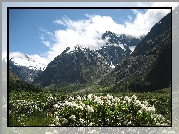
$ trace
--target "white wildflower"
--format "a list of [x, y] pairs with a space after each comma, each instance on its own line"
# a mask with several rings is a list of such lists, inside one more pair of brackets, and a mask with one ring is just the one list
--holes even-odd
[[94, 103], [98, 102], [100, 99], [100, 97], [95, 96], [94, 101]]
[[69, 100], [71, 101], [75, 100], [73, 99], [75, 98], [70, 96]]
[[104, 104], [103, 100], [100, 99], [100, 101], [99, 99], [97, 103], [100, 105], [103, 105]]
[[110, 107], [112, 105], [110, 100], [106, 100], [108, 101], [106, 102]]
[[135, 103], [134, 101], [135, 105], [140, 106], [141, 104], [142, 103], [138, 100], [135, 100]]
[[93, 94], [90, 94], [87, 96], [87, 100], [91, 101], [92, 100]]
[[122, 125], [120, 124], [122, 123], [117, 123], [118, 126]]
[[160, 126], [160, 123], [156, 123], [157, 126]]
[[151, 113], [155, 113], [155, 107], [154, 106], [152, 107], [147, 107], [147, 110], [146, 111]]
[[87, 106], [87, 111], [90, 112], [94, 112], [94, 109], [88, 105]]
[[82, 106], [78, 106], [77, 109], [83, 110], [83, 107]]
[[79, 120], [82, 126], [83, 125], [85, 124], [85, 120], [81, 118]]
[[126, 101], [128, 101], [129, 97], [127, 96], [125, 96], [124, 99]]
[[130, 120], [127, 124], [127, 125], [131, 125], [132, 124]]
[[55, 118], [58, 114], [58, 112], [54, 112], [54, 116]]
[[148, 108], [143, 104], [141, 104], [141, 108], [142, 106], [141, 110], [144, 111], [148, 111], [146, 109]]
[[55, 124], [51, 124], [48, 126], [55, 126]]
[[144, 110], [146, 110], [146, 106], [144, 104], [140, 104], [140, 107]]
[[61, 123], [63, 124], [67, 124], [68, 122], [68, 120], [64, 118], [63, 122]]
[[76, 119], [75, 115], [72, 115], [68, 118], [74, 120]]
[[113, 99], [113, 96], [109, 95], [108, 93], [107, 95], [107, 99]]
[[164, 115], [159, 114], [158, 116], [157, 114], [157, 119], [161, 121], [165, 120], [166, 119], [162, 116]]
[[139, 110], [138, 113], [141, 114], [142, 112], [142, 110]]
[[80, 101], [81, 101], [81, 97], [79, 96], [77, 96], [77, 100]]
[[112, 102], [116, 102], [116, 103], [120, 102], [120, 99], [118, 97], [114, 97], [116, 98], [112, 99]]
[[147, 106], [148, 106], [148, 102], [146, 101], [142, 102]]
[[131, 103], [132, 99], [129, 98], [128, 101], [128, 103]]
[[88, 126], [92, 126], [93, 124], [91, 121], [88, 125]]
[[57, 115], [55, 118], [55, 122], [59, 122], [59, 117]]
[[126, 101], [123, 101], [123, 104], [126, 104]]
[[134, 95], [133, 94], [132, 99], [136, 100], [138, 98]]
[[54, 104], [56, 105], [53, 105], [54, 109], [55, 109], [59, 108], [58, 104]]

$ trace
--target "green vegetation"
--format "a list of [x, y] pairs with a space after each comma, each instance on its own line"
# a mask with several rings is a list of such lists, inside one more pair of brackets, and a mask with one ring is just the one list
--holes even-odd
[[34, 86], [25, 82], [20, 80], [11, 70], [10, 68], [9, 71], [9, 89], [8, 87], [9, 91], [9, 92], [16, 91], [18, 92], [23, 91], [28, 91], [39, 92], [43, 90], [39, 87], [37, 86]]
[[[39, 93], [24, 91], [18, 92], [14, 91], [10, 92], [9, 101], [9, 126], [48, 126], [52, 125], [59, 126], [156, 126], [160, 125], [171, 126], [171, 88], [167, 88], [162, 90], [153, 92], [145, 93], [141, 93], [125, 92], [116, 94], [98, 93], [94, 94], [76, 93], [71, 93], [67, 94], [60, 92], [37, 92]], [[101, 91], [103, 90], [101, 87]]]
[[114, 92], [116, 93], [128, 91], [139, 92], [149, 92], [166, 88], [171, 86], [171, 57], [172, 59], [171, 52], [172, 52], [171, 47], [172, 46], [171, 39], [171, 13], [170, 13], [160, 20], [160, 23], [155, 24], [151, 29], [150, 31], [144, 38], [136, 47], [134, 51], [127, 57], [122, 60], [115, 68], [111, 73], [102, 78], [99, 84], [104, 87], [105, 87], [109, 88], [105, 91], [110, 92]]
[[142, 42], [138, 44], [134, 52], [129, 56], [125, 58], [111, 71], [105, 60], [99, 54], [94, 51], [78, 46], [75, 47], [75, 51], [67, 53], [69, 47], [60, 55], [50, 62], [45, 71], [35, 80], [33, 84], [42, 86], [43, 88], [27, 84], [19, 79], [10, 70], [9, 79], [9, 118], [9, 126], [91, 126], [171, 126], [171, 25], [170, 21], [171, 13], [162, 19], [160, 24], [156, 24]]
[[88, 84], [80, 84], [79, 82], [75, 84], [71, 84], [64, 82], [62, 82], [58, 84], [52, 84], [42, 89], [45, 91], [56, 92], [70, 93], [75, 92], [88, 86]]

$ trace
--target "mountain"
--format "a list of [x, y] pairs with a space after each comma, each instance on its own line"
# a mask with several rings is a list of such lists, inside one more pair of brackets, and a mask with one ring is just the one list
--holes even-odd
[[101, 76], [108, 72], [110, 72], [112, 68], [110, 66], [108, 63], [101, 54], [95, 51], [88, 48], [84, 48], [80, 46], [76, 45], [78, 46], [75, 46], [75, 50], [68, 52], [68, 48], [61, 53], [61, 54], [54, 58], [54, 60], [50, 62], [46, 68], [40, 76], [34, 80], [33, 85], [38, 85], [44, 87], [53, 84], [57, 84], [62, 82], [73, 83], [84, 83], [91, 82], [93, 81], [101, 78]]
[[9, 67], [9, 79], [15, 81], [20, 80], [20, 79], [15, 73], [14, 74], [10, 68]]
[[9, 67], [9, 83], [8, 90], [9, 92], [14, 91], [30, 91], [37, 92], [41, 92], [42, 90], [41, 88], [27, 83], [21, 80], [20, 79], [14, 72], [13, 74], [13, 72]]
[[144, 38], [136, 47], [134, 51], [127, 57], [122, 60], [111, 73], [107, 75], [99, 82], [101, 86], [106, 86], [110, 87], [109, 92], [117, 92], [130, 90], [131, 91], [146, 92], [160, 89], [171, 86], [171, 12], [164, 17], [156, 24], [152, 27], [150, 31]]
[[109, 31], [106, 31], [99, 39], [106, 43], [105, 45], [96, 50], [91, 50], [88, 48], [84, 48], [80, 46], [79, 45], [75, 46], [73, 51], [68, 51], [71, 49], [68, 47], [58, 56], [52, 61], [48, 64], [47, 68], [44, 71], [39, 77], [35, 79], [33, 83], [34, 85], [38, 85], [44, 87], [52, 84], [65, 83], [78, 83], [78, 82], [82, 84], [87, 83], [91, 83], [100, 79], [105, 75], [112, 71], [115, 67], [124, 57], [128, 56], [132, 51], [131, 47], [132, 48], [133, 48], [141, 41], [143, 37], [139, 39], [129, 36], [122, 35], [118, 35]]
[[107, 61], [108, 63], [112, 63], [115, 66], [124, 58], [130, 55], [131, 52], [133, 52], [134, 48], [142, 41], [144, 37], [142, 35], [140, 38], [136, 38], [131, 36], [127, 36], [124, 34], [118, 35], [110, 31], [106, 31], [106, 33], [102, 34], [100, 40], [104, 40], [106, 41], [106, 45], [103, 46], [97, 50], [96, 51], [100, 53]]
[[[98, 49], [93, 51], [86, 49], [79, 51], [75, 50], [75, 53], [71, 54], [71, 55], [66, 53], [71, 48], [67, 47], [67, 49], [60, 55], [63, 55], [66, 60], [61, 61], [60, 64], [64, 64], [63, 65], [64, 68], [66, 64], [66, 62], [73, 62], [70, 60], [74, 55], [85, 58], [86, 55], [90, 56], [90, 60], [95, 60], [101, 56], [100, 60], [103, 59], [103, 63], [104, 63], [109, 66], [106, 68], [107, 72], [116, 66], [122, 59], [130, 54], [138, 43], [144, 38], [142, 36], [141, 39], [140, 39], [129, 36], [124, 35], [118, 35], [109, 31], [107, 31], [98, 39], [105, 41], [106, 43], [107, 44]], [[35, 80], [45, 69], [47, 67], [33, 60], [26, 55], [24, 54], [23, 54], [18, 56], [12, 57], [9, 61], [9, 66], [16, 75], [22, 80], [30, 84], [33, 83], [31, 82], [36, 83], [37, 80]], [[78, 67], [75, 69], [73, 69], [73, 66], [70, 67], [72, 68], [67, 67], [70, 70], [69, 73], [60, 73], [58, 76], [54, 75], [56, 73], [50, 69], [51, 71], [48, 75], [52, 74], [53, 75], [49, 77], [54, 77], [52, 81], [46, 82], [46, 83], [50, 84], [57, 83], [63, 81], [73, 83], [79, 82], [82, 83], [99, 78], [103, 72], [99, 72], [99, 76], [95, 78], [96, 77], [92, 74], [88, 77], [87, 74], [84, 74], [94, 70], [100, 70], [102, 69], [98, 69], [99, 67], [100, 66], [96, 67], [94, 66], [99, 64], [97, 59], [97, 61], [93, 62], [93, 65], [88, 65], [86, 60], [84, 63], [78, 62], [74, 63]], [[81, 69], [77, 64], [81, 64], [87, 69], [83, 69], [82, 68], [84, 77], [83, 79], [80, 75], [81, 75], [79, 68]], [[7, 59], [3, 59], [3, 65], [6, 69], [7, 63]], [[83, 54], [87, 51], [86, 50], [90, 52], [89, 54]], [[60, 67], [54, 68], [57, 69], [64, 70]], [[70, 77], [75, 76], [76, 80]], [[91, 54], [90, 53], [94, 53], [95, 57]], [[70, 63], [69, 64], [69, 65], [75, 65], [71, 63]], [[102, 71], [106, 72], [103, 68]], [[85, 72], [84, 70], [89, 70]], [[60, 76], [62, 78], [57, 78]], [[60, 79], [58, 80], [53, 80], [55, 79]], [[62, 60], [60, 59], [57, 58], [58, 60]], [[94, 78], [89, 78], [90, 77], [94, 77]], [[52, 62], [50, 65], [53, 64]], [[73, 61], [75, 60], [76, 61], [74, 58]], [[40, 76], [39, 79], [41, 78]]]
[[[40, 74], [41, 74], [43, 70], [44, 70], [46, 66], [34, 61], [35, 60], [33, 60], [26, 55], [23, 54], [19, 56], [11, 57], [11, 59], [9, 61], [9, 66], [14, 73], [22, 80], [28, 83], [32, 83], [35, 78]], [[4, 65], [6, 61], [7, 63], [7, 59], [4, 59], [3, 61]]]

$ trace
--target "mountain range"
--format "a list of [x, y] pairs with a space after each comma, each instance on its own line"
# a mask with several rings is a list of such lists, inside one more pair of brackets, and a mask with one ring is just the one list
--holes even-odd
[[41, 92], [42, 90], [40, 87], [29, 84], [26, 82], [21, 80], [11, 69], [10, 67], [8, 71], [9, 77], [9, 83], [8, 90], [9, 92], [14, 91], [19, 91], [17, 92], [22, 91], [30, 91], [37, 92]]
[[136, 38], [131, 36], [124, 35], [118, 35], [110, 31], [107, 31], [99, 37], [99, 40], [105, 40], [106, 44], [98, 49], [94, 50], [77, 45], [75, 46], [72, 52], [68, 46], [65, 50], [46, 66], [41, 65], [31, 59], [26, 55], [22, 57], [14, 57], [9, 60], [9, 66], [14, 73], [22, 80], [31, 84], [42, 87], [46, 87], [55, 84], [63, 83], [70, 84], [77, 84], [94, 83], [94, 82], [103, 87], [108, 87], [107, 93], [108, 92], [135, 91], [140, 92], [145, 92], [157, 90], [167, 87], [171, 86], [171, 13], [169, 13], [153, 26], [149, 32], [145, 37]]
[[[46, 66], [41, 64], [36, 61], [35, 61], [27, 56], [28, 55], [23, 54], [22, 55], [14, 56], [9, 59], [9, 66], [14, 73], [22, 80], [30, 84], [31, 84], [38, 75], [43, 72], [44, 69], [45, 71]], [[7, 58], [6, 58], [2, 60], [2, 62], [3, 68], [7, 68]]]
[[[63, 82], [74, 83], [78, 82], [83, 83], [88, 82], [92, 80], [100, 78], [104, 72], [108, 72], [118, 64], [122, 59], [130, 54], [138, 43], [142, 40], [143, 37], [140, 39], [129, 36], [121, 35], [117, 35], [107, 30], [103, 35], [98, 39], [106, 41], [106, 45], [102, 46], [96, 50], [91, 50], [88, 48], [84, 48], [78, 45], [75, 47], [73, 51], [67, 52], [71, 48], [67, 47], [59, 56], [55, 57], [53, 61], [51, 61], [46, 70], [46, 66], [40, 64], [36, 62], [24, 54], [24, 55], [13, 57], [9, 60], [9, 66], [14, 73], [22, 80], [28, 83], [42, 86], [46, 86], [52, 84], [56, 84], [59, 82]], [[46, 71], [48, 76], [48, 72], [51, 72], [50, 79], [52, 80], [45, 80]], [[100, 74], [88, 74], [94, 71], [90, 70], [96, 70]], [[3, 59], [3, 65], [7, 64], [7, 59]], [[56, 76], [56, 72], [52, 70], [55, 70], [59, 73]], [[64, 69], [68, 69], [68, 71], [64, 71]], [[79, 69], [83, 70], [81, 73]], [[43, 82], [42, 79], [47, 82]], [[52, 68], [53, 64], [55, 67]], [[41, 83], [37, 80], [42, 81]], [[42, 71], [44, 73], [41, 75]]]
[[78, 45], [74, 47], [74, 51], [68, 51], [71, 49], [68, 47], [58, 56], [54, 58], [54, 60], [49, 63], [47, 67], [32, 84], [44, 87], [52, 84], [56, 84], [64, 82], [71, 83], [78, 83], [78, 82], [82, 84], [95, 81], [98, 80], [105, 75], [112, 71], [113, 68], [125, 57], [129, 55], [132, 51], [130, 49], [132, 40], [134, 42], [133, 47], [135, 47], [141, 40], [142, 39], [137, 39], [133, 37], [129, 37], [122, 35], [123, 38], [109, 31], [105, 32], [101, 37], [102, 40], [106, 40], [106, 45], [96, 50], [91, 50], [88, 48], [82, 48], [84, 47]]

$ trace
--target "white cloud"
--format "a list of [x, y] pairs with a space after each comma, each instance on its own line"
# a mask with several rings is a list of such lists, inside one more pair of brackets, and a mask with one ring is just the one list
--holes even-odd
[[44, 43], [48, 48], [50, 46], [50, 42], [48, 41], [42, 41], [42, 43]]
[[[119, 24], [116, 22], [109, 16], [92, 15], [86, 14], [84, 15], [88, 18], [84, 20], [72, 20], [66, 16], [63, 16], [62, 19], [57, 19], [53, 21], [53, 23], [65, 26], [67, 28], [64, 30], [58, 30], [54, 31], [54, 33], [48, 31], [40, 27], [40, 31], [45, 35], [40, 37], [42, 40], [44, 44], [50, 48], [45, 57], [42, 57], [36, 54], [35, 55], [31, 55], [31, 57], [46, 65], [62, 52], [67, 48], [65, 47], [70, 47], [70, 51], [71, 50], [73, 49], [75, 45], [80, 45], [84, 47], [88, 47], [91, 49], [98, 49], [100, 46], [105, 45], [105, 41], [99, 40], [97, 39], [101, 36], [100, 35], [107, 31], [111, 31], [117, 34], [123, 34], [130, 35], [136, 37], [147, 34], [155, 23], [158, 23], [160, 19], [170, 12], [170, 10], [166, 9], [150, 9], [143, 13], [136, 10], [132, 11], [136, 13], [136, 18], [133, 18], [133, 22], [130, 21], [130, 16], [128, 16], [129, 20], [129, 21], [124, 24]], [[169, 6], [175, 7], [179, 4], [177, 3], [172, 2], [162, 3], [151, 3], [147, 2], [149, 3], [135, 3], [139, 6], [154, 6], [152, 7], [164, 6], [171, 7]], [[52, 41], [44, 41], [48, 39], [47, 38]]]
[[33, 55], [28, 55], [28, 57], [32, 59], [38, 63], [40, 63], [44, 65], [47, 65], [50, 61], [49, 62], [48, 58], [42, 57], [37, 54]]
[[132, 18], [129, 14], [128, 17], [129, 21], [132, 21]]
[[57, 49], [60, 53], [68, 46], [72, 48], [76, 45], [78, 44], [93, 49], [99, 48], [101, 46], [99, 45], [104, 45], [104, 42], [100, 42], [96, 39], [102, 34], [107, 31], [111, 31], [117, 34], [123, 34], [130, 35], [135, 37], [139, 37], [148, 33], [153, 25], [158, 22], [161, 18], [167, 14], [170, 10], [166, 9], [150, 9], [144, 14], [138, 12], [135, 19], [134, 18], [134, 22], [131, 22], [131, 17], [129, 16], [128, 15], [129, 21], [124, 24], [126, 25], [119, 24], [116, 22], [109, 16], [92, 15], [86, 14], [87, 20], [80, 20], [74, 21], [67, 17], [66, 16], [61, 19], [63, 20], [60, 20], [60, 23], [64, 23], [67, 28], [66, 30], [59, 30], [55, 31], [54, 37], [55, 37], [57, 41], [53, 46], [51, 50], [55, 52]]
[[52, 23], [64, 25], [66, 25], [62, 22], [64, 21], [58, 20], [56, 20]]
[[139, 12], [139, 10], [135, 9], [130, 9], [132, 10], [134, 14], [138, 14]]
[[[50, 61], [48, 58], [37, 55], [39, 54], [29, 55], [27, 53], [27, 56], [38, 63], [45, 65], [47, 65]], [[25, 54], [24, 54], [20, 52], [10, 52], [9, 55], [9, 59], [13, 58], [14, 57], [25, 58]], [[2, 59], [7, 58], [7, 53], [8, 52], [4, 51], [2, 53]]]
[[40, 37], [41, 40], [44, 40], [44, 36], [43, 33]]
[[39, 30], [50, 36], [53, 36], [53, 33], [48, 31], [49, 30], [42, 29], [44, 28], [39, 28]]
[[166, 14], [170, 12], [170, 10], [168, 9], [148, 9], [146, 13], [144, 14], [140, 13], [140, 12], [137, 14], [135, 19], [134, 22], [126, 22], [125, 24], [126, 28], [125, 26], [125, 32], [130, 35], [130, 34], [134, 36], [138, 37], [142, 35], [146, 35], [150, 30], [153, 25], [163, 18]]
[[25, 55], [23, 53], [19, 52], [10, 52], [9, 55], [9, 59], [13, 58], [14, 57], [25, 57]]

